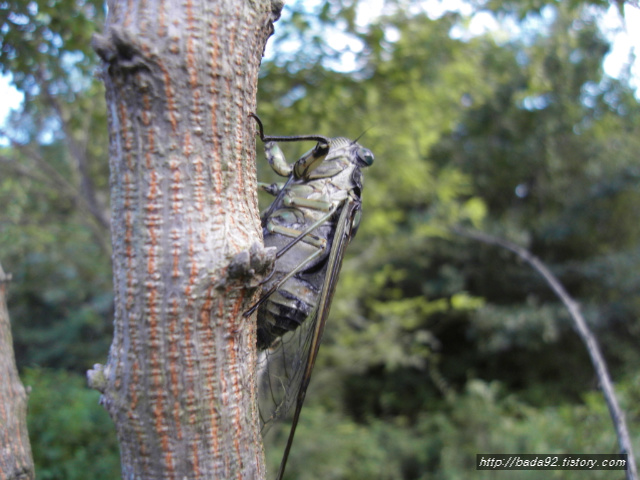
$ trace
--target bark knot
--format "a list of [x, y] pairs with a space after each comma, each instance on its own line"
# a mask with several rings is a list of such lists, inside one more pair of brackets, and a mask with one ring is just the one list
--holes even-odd
[[270, 272], [275, 260], [276, 248], [272, 247], [264, 248], [261, 244], [256, 242], [251, 246], [249, 250], [245, 250], [235, 255], [231, 261], [227, 273], [228, 280], [238, 280], [243, 281], [246, 288], [256, 288], [260, 285], [266, 274]]

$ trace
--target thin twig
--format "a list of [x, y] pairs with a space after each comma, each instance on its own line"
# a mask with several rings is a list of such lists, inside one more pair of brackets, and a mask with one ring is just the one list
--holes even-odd
[[607, 366], [596, 339], [581, 313], [578, 303], [574, 301], [557, 278], [540, 259], [524, 248], [510, 241], [481, 232], [465, 230], [454, 227], [453, 232], [462, 236], [504, 248], [514, 253], [533, 267], [547, 282], [554, 292], [561, 300], [568, 310], [574, 323], [576, 329], [587, 349], [595, 370], [616, 431], [621, 453], [628, 455], [626, 474], [627, 480], [638, 480], [637, 470], [630, 437], [628, 431], [624, 413], [619, 405]]
[[109, 230], [110, 226], [109, 220], [104, 213], [105, 209], [100, 203], [96, 195], [94, 185], [89, 173], [88, 159], [86, 155], [86, 148], [82, 148], [75, 139], [63, 113], [62, 108], [56, 97], [50, 94], [48, 82], [45, 79], [44, 75], [38, 73], [37, 77], [41, 85], [45, 100], [47, 101], [58, 117], [65, 135], [66, 143], [72, 158], [75, 160], [75, 169], [79, 177], [79, 187], [80, 193], [89, 210], [96, 220], [105, 230]]

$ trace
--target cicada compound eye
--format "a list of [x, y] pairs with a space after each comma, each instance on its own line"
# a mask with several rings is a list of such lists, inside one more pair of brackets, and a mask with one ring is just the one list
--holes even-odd
[[368, 149], [363, 147], [359, 147], [356, 153], [357, 159], [366, 166], [370, 166], [373, 164], [374, 160], [374, 156], [372, 152]]

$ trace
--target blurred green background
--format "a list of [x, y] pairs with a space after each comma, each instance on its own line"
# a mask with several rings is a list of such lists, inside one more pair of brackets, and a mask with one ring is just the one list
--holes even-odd
[[[376, 163], [366, 171], [363, 222], [349, 249], [287, 471], [288, 479], [493, 479], [497, 473], [475, 471], [475, 453], [617, 453], [618, 443], [589, 359], [565, 312], [542, 278], [508, 252], [448, 234], [452, 225], [476, 228], [520, 243], [546, 262], [580, 304], [603, 349], [625, 412], [636, 451], [640, 451], [640, 111], [632, 77], [633, 54], [614, 77], [604, 73], [603, 62], [613, 46], [603, 19], [614, 18], [623, 26], [634, 6], [605, 1], [475, 0], [467, 2], [334, 0], [288, 2], [261, 68], [258, 112], [269, 135], [319, 134], [354, 138], [369, 129], [359, 142], [376, 153]], [[108, 203], [108, 146], [104, 90], [96, 76], [97, 58], [89, 46], [91, 34], [102, 29], [104, 6], [97, 0], [10, 0], [0, 3], [0, 65], [26, 99], [0, 131], [0, 262], [13, 275], [9, 303], [17, 359], [24, 384], [31, 386], [29, 427], [39, 479], [119, 479], [118, 448], [111, 422], [84, 380], [85, 370], [106, 359], [113, 324], [109, 235], [105, 220]], [[505, 478], [623, 479], [623, 472], [505, 472]], [[288, 429], [286, 422], [267, 436], [267, 457], [271, 471], [278, 465]], [[291, 161], [309, 145], [285, 145], [285, 153]], [[269, 182], [272, 172], [260, 156], [259, 176]]]

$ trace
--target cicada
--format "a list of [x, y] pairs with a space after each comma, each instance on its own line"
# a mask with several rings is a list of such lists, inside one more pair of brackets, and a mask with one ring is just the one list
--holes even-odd
[[[262, 123], [258, 117], [251, 114], [258, 124], [260, 138], [265, 144], [266, 156], [275, 173], [288, 179], [282, 184], [259, 184], [260, 188], [276, 198], [262, 215], [262, 224], [265, 247], [275, 247], [277, 251], [273, 270], [263, 285], [263, 295], [244, 315], [249, 316], [257, 309], [257, 346], [259, 351], [260, 413], [264, 433], [274, 420], [283, 416], [295, 402], [295, 408], [291, 428], [277, 477], [282, 478], [329, 312], [346, 247], [356, 233], [361, 219], [362, 168], [372, 165], [374, 158], [372, 151], [344, 137], [330, 138], [318, 135], [286, 136], [265, 136]], [[314, 140], [317, 144], [292, 164], [288, 164], [277, 142], [293, 142]]]

